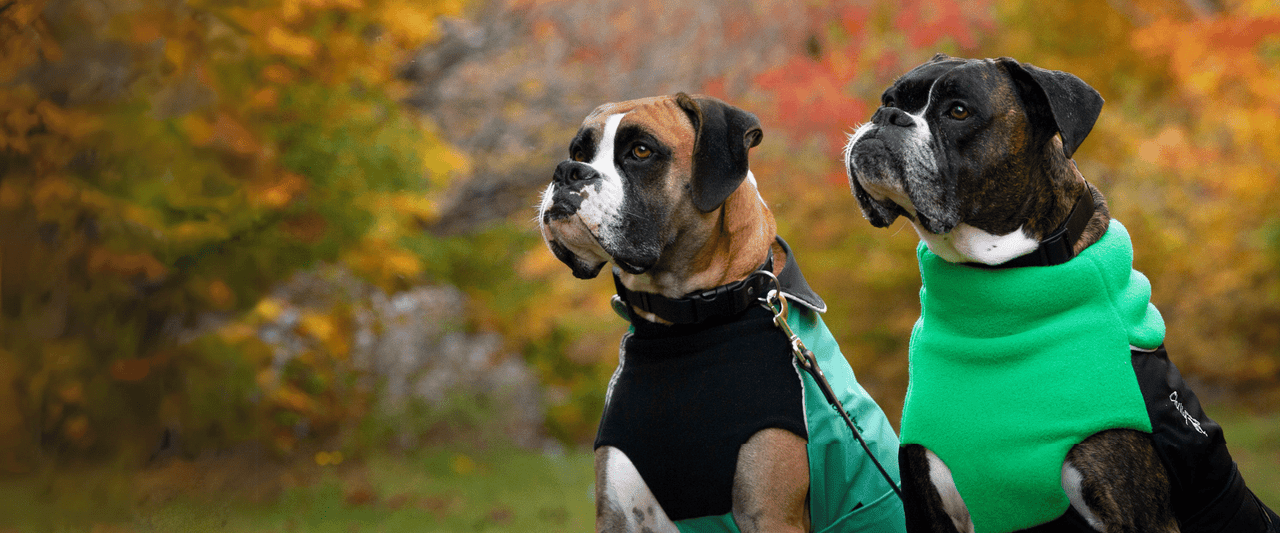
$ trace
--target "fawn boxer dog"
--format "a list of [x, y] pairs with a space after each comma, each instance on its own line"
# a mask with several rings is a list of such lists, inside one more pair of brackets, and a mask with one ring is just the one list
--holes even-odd
[[548, 248], [580, 278], [594, 278], [608, 262], [614, 264], [615, 309], [632, 323], [622, 342], [619, 365], [610, 382], [595, 446], [597, 531], [903, 531], [902, 504], [871, 463], [808, 375], [798, 371], [790, 342], [761, 298], [780, 293], [791, 305], [784, 322], [814, 352], [841, 402], [854, 417], [872, 452], [886, 463], [896, 484], [898, 440], [883, 413], [860, 386], [818, 314], [827, 307], [805, 282], [789, 246], [776, 234], [775, 221], [749, 169], [748, 150], [759, 143], [763, 132], [754, 115], [711, 97], [680, 94], [601, 105], [585, 119], [543, 195], [538, 219]]
[[1071, 157], [1099, 117], [1103, 101], [1097, 91], [1072, 74], [1042, 69], [1010, 59], [961, 60], [940, 54], [897, 79], [883, 94], [879, 110], [852, 134], [844, 153], [851, 188], [866, 219], [879, 228], [905, 216], [920, 236], [921, 316], [913, 331], [909, 351], [910, 383], [901, 425], [900, 465], [909, 532], [1095, 531], [1110, 532], [1276, 532], [1278, 520], [1245, 485], [1226, 448], [1220, 427], [1207, 417], [1163, 349], [1164, 322], [1150, 300], [1148, 279], [1133, 269], [1130, 239], [1123, 225], [1110, 218], [1104, 196], [1083, 178]]

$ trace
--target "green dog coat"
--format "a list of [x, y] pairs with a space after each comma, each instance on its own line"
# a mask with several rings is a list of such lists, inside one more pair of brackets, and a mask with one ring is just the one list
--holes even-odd
[[917, 248], [921, 275], [921, 316], [914, 327], [909, 348], [910, 381], [901, 424], [901, 443], [924, 445], [948, 466], [978, 533], [1005, 533], [1049, 522], [1065, 512], [1070, 503], [1061, 486], [1061, 467], [1069, 449], [1090, 435], [1106, 429], [1127, 428], [1148, 432], [1152, 428], [1131, 362], [1131, 346], [1153, 350], [1161, 345], [1165, 332], [1163, 320], [1150, 301], [1150, 283], [1134, 268], [1129, 233], [1113, 219], [1105, 236], [1069, 262], [1054, 266], [991, 270], [950, 263], [931, 253], [923, 243]]

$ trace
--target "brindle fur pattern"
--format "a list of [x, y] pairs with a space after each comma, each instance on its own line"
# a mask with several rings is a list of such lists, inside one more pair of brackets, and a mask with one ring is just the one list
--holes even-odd
[[1080, 490], [1088, 508], [1105, 527], [1104, 533], [1149, 532], [1155, 533], [1178, 532], [1179, 528], [1171, 506], [1168, 477], [1148, 435], [1134, 430], [1116, 429], [1094, 434], [1070, 450], [1066, 458], [1081, 474]]

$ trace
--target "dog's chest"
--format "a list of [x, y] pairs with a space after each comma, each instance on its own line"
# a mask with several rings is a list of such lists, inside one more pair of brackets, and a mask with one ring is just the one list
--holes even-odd
[[729, 513], [738, 449], [758, 430], [776, 426], [807, 438], [802, 384], [784, 336], [769, 322], [768, 313], [751, 310], [746, 319], [685, 335], [647, 338], [633, 334], [624, 338], [624, 359], [612, 383], [595, 445], [616, 447], [626, 454], [672, 520]]

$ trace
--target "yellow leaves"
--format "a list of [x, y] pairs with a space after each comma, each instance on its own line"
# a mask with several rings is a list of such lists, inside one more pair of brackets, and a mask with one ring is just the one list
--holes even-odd
[[525, 279], [545, 279], [564, 273], [566, 268], [563, 263], [556, 259], [552, 253], [540, 247], [540, 248], [523, 255], [517, 264], [515, 272]]
[[209, 144], [213, 137], [213, 130], [212, 123], [204, 117], [196, 113], [192, 113], [183, 117], [181, 121], [181, 128], [193, 145], [198, 146], [205, 146]]
[[272, 209], [278, 209], [283, 207], [293, 200], [299, 194], [306, 190], [308, 184], [305, 178], [298, 174], [286, 171], [281, 171], [278, 176], [278, 181], [265, 185], [251, 184], [248, 189], [249, 200], [252, 205]]
[[382, 239], [366, 238], [360, 245], [347, 253], [344, 257], [344, 262], [357, 272], [367, 277], [383, 287], [393, 287], [415, 278], [422, 272], [423, 266], [420, 259], [412, 253]]
[[276, 320], [284, 310], [282, 303], [275, 298], [267, 297], [259, 301], [254, 308], [251, 315], [259, 320], [270, 322]]
[[307, 414], [314, 413], [319, 406], [311, 396], [291, 385], [283, 385], [271, 393], [272, 401], [279, 406], [301, 414]]
[[231, 235], [225, 223], [210, 221], [189, 221], [180, 223], [166, 231], [165, 235], [171, 243], [187, 246], [203, 244], [207, 242], [224, 240]]
[[5, 21], [11, 23], [20, 28], [30, 26], [40, 14], [40, 10], [44, 7], [45, 1], [21, 0], [7, 6], [1, 18]]
[[[172, 312], [232, 311], [255, 299], [256, 307], [181, 349], [177, 371], [215, 376], [216, 388], [185, 378], [168, 389], [171, 419], [210, 418], [226, 424], [230, 405], [253, 412], [259, 427], [233, 427], [227, 434], [275, 436], [283, 428], [282, 450], [297, 444], [289, 429], [303, 419], [315, 429], [344, 422], [362, 401], [345, 385], [352, 342], [350, 316], [340, 308], [307, 312], [256, 292], [320, 258], [355, 257], [380, 281], [402, 285], [422, 275], [423, 261], [400, 243], [438, 217], [435, 195], [466, 159], [433, 135], [423, 142], [414, 118], [388, 96], [398, 64], [411, 50], [403, 44], [431, 38], [437, 14], [458, 8], [456, 3], [397, 1], [388, 12], [382, 0], [271, 0], [245, 3], [135, 1], [81, 20], [77, 11], [94, 7], [92, 0], [53, 3], [18, 0], [0, 10], [0, 151], [7, 163], [0, 185], [0, 211], [19, 231], [0, 234], [5, 254], [5, 297], [20, 303], [23, 316], [3, 327], [18, 337], [0, 339], [0, 367], [10, 362], [5, 349], [26, 345], [19, 400], [42, 413], [39, 428], [62, 443], [83, 442], [111, 429], [98, 424], [119, 391], [147, 391], [168, 364], [154, 354], [166, 340], [138, 329]], [[305, 347], [283, 366], [259, 335], [266, 327], [304, 341]], [[4, 440], [6, 422], [5, 395], [0, 394], [0, 442]], [[70, 15], [51, 33], [44, 16]], [[59, 84], [92, 87], [66, 97]], [[378, 22], [389, 13], [401, 18], [390, 28]], [[260, 392], [261, 403], [233, 396]], [[372, 214], [376, 235], [363, 234]], [[9, 375], [0, 368], [0, 393]], [[144, 286], [155, 297], [137, 299]], [[434, 189], [421, 178], [429, 171]]]
[[0, 81], [7, 82], [10, 77], [16, 75], [23, 69], [40, 59], [43, 52], [45, 59], [55, 60], [61, 56], [60, 49], [48, 33], [48, 29], [41, 17], [41, 12], [46, 1], [20, 0], [16, 2], [9, 2], [0, 14], [0, 28], [4, 28], [4, 41], [0, 50]]
[[54, 138], [64, 141], [77, 141], [101, 129], [101, 120], [85, 111], [63, 109], [47, 100], [34, 101], [29, 91], [13, 90], [0, 90], [0, 96], [7, 105], [0, 107], [0, 150], [10, 149], [23, 154], [30, 153], [32, 143], [38, 138]]
[[344, 459], [344, 454], [340, 451], [334, 451], [330, 452], [326, 451], [317, 451], [314, 457], [315, 463], [320, 466], [335, 466], [341, 464]]
[[345, 329], [339, 325], [333, 316], [325, 313], [307, 312], [300, 317], [299, 328], [301, 332], [319, 341], [330, 353], [339, 358], [345, 359], [349, 351], [349, 346]]
[[419, 224], [428, 224], [435, 221], [438, 215], [438, 203], [433, 199], [421, 194], [405, 193], [397, 193], [390, 196], [390, 207], [394, 212], [413, 217]]
[[469, 167], [469, 161], [465, 154], [448, 145], [433, 139], [425, 143], [422, 152], [424, 169], [433, 183], [441, 186], [447, 183], [449, 177], [455, 173], [465, 173]]
[[98, 131], [101, 127], [101, 120], [91, 113], [81, 110], [66, 110], [44, 99], [36, 105], [36, 111], [45, 126], [50, 132], [63, 135], [72, 140], [78, 140], [91, 133]]
[[435, 38], [437, 34], [435, 19], [441, 14], [458, 12], [461, 8], [460, 2], [446, 1], [437, 1], [426, 3], [403, 0], [388, 0], [383, 3], [377, 14], [379, 20], [386, 28], [403, 46], [412, 47], [421, 45]]
[[265, 42], [271, 52], [287, 56], [305, 59], [313, 59], [318, 51], [319, 46], [313, 39], [293, 33], [279, 26], [273, 26], [267, 30]]

